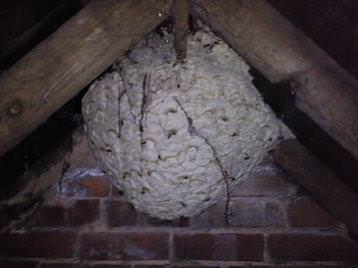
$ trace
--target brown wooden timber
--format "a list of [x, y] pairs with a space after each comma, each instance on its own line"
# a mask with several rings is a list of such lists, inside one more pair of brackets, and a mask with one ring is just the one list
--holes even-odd
[[283, 16], [264, 0], [228, 0], [224, 1], [216, 0], [193, 0], [195, 13], [211, 26], [213, 30], [221, 36], [240, 54], [272, 82], [290, 80], [296, 92], [296, 105], [309, 116], [349, 152], [358, 159], [358, 82], [342, 68], [321, 49], [290, 23]]
[[183, 61], [186, 59], [187, 53], [187, 39], [189, 20], [189, 0], [175, 0], [174, 12], [175, 22], [175, 47], [178, 61]]
[[44, 121], [53, 113], [99, 75], [117, 58], [122, 55], [132, 46], [142, 39], [144, 35], [154, 29], [169, 13], [171, 5], [171, 0], [145, 0], [139, 1], [125, 0], [121, 1], [115, 0], [93, 0], [75, 16], [69, 20], [54, 33], [36, 47], [28, 54], [20, 60], [8, 71], [2, 74], [0, 81], [0, 156], [13, 147]]
[[347, 225], [353, 235], [358, 238], [358, 195], [345, 185], [330, 169], [325, 166], [317, 159], [303, 146], [296, 139], [292, 139], [281, 142], [276, 149], [274, 153], [274, 161], [300, 185], [313, 195], [314, 198], [330, 213]]

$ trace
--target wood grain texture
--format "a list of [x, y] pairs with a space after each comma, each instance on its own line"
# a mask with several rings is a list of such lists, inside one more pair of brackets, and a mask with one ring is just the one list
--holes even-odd
[[295, 139], [291, 139], [282, 142], [277, 148], [274, 153], [274, 161], [300, 185], [313, 195], [317, 202], [335, 217], [347, 225], [354, 236], [358, 238], [358, 195], [345, 185], [330, 169], [325, 166], [317, 159]]
[[177, 60], [180, 61], [184, 61], [187, 55], [187, 39], [189, 20], [189, 0], [175, 0], [174, 12], [175, 22], [175, 47], [177, 55]]
[[132, 46], [142, 39], [144, 35], [152, 30], [164, 19], [168, 16], [172, 1], [160, 0], [147, 0], [137, 1], [125, 0], [121, 1], [113, 0], [94, 0], [72, 18], [20, 60], [7, 72], [0, 77], [0, 156], [13, 147], [44, 121], [53, 113], [100, 74], [116, 59], [123, 54]]
[[283, 16], [264, 0], [253, 1], [249, 0], [229, 0], [225, 1], [213, 0], [209, 1], [203, 0], [194, 0], [194, 13], [206, 21], [215, 32], [221, 36], [240, 54], [252, 65], [262, 73], [273, 83], [287, 80], [291, 82], [295, 90], [297, 106], [309, 116], [318, 124], [332, 137], [336, 140], [349, 152], [358, 159], [358, 82], [342, 68], [321, 49], [290, 23]]

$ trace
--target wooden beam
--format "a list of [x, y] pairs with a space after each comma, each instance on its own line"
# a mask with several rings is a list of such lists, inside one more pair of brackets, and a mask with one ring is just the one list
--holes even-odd
[[293, 139], [284, 141], [277, 147], [274, 153], [274, 161], [300, 185], [313, 195], [317, 202], [335, 217], [347, 225], [353, 236], [358, 238], [358, 195], [345, 185], [330, 169], [325, 166], [317, 159], [303, 146], [297, 141], [297, 140]]
[[71, 153], [71, 139], [67, 138], [65, 141], [58, 145], [43, 156], [36, 162], [18, 178], [16, 180], [15, 184], [10, 185], [10, 188], [0, 189], [1, 199], [8, 207], [16, 207], [27, 208], [41, 199], [46, 191], [48, 190], [60, 180], [66, 168], [66, 156]]
[[1, 198], [0, 203], [0, 212], [7, 217], [6, 224], [0, 227], [1, 231], [11, 230], [14, 226], [21, 225], [32, 213], [37, 204], [41, 203], [47, 191], [51, 189], [63, 176], [65, 169], [68, 164], [66, 160], [67, 157], [71, 151], [71, 139], [66, 139], [65, 141], [57, 146], [46, 154], [33, 165], [20, 177], [16, 179], [16, 183], [10, 186], [10, 188], [1, 189], [0, 194]]
[[2, 73], [0, 80], [0, 156], [13, 147], [38, 126], [65, 103], [73, 97], [99, 75], [120, 56], [152, 30], [169, 15], [171, 0], [147, 0], [137, 1], [125, 0], [121, 1], [113, 0], [93, 0], [75, 16], [69, 20], [55, 32], [14, 65], [8, 72]]
[[179, 61], [183, 61], [186, 59], [187, 53], [187, 39], [189, 19], [189, 0], [175, 0], [174, 14], [175, 20], [175, 47], [177, 55], [177, 60]]
[[262, 73], [273, 83], [287, 80], [291, 82], [296, 94], [296, 105], [309, 116], [332, 137], [336, 140], [349, 152], [358, 159], [358, 82], [342, 68], [321, 49], [290, 23], [283, 16], [264, 0], [228, 0], [224, 1], [216, 0], [194, 0], [194, 13], [204, 20], [215, 32], [221, 36], [240, 54], [252, 65]]

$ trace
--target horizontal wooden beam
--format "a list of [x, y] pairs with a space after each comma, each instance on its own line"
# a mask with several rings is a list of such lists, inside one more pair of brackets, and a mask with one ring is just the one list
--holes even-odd
[[147, 0], [137, 1], [125, 0], [121, 1], [115, 0], [93, 0], [75, 16], [69, 20], [54, 33], [36, 47], [0, 77], [0, 156], [17, 144], [65, 103], [73, 97], [99, 75], [120, 56], [152, 30], [170, 14], [171, 0]]
[[265, 75], [272, 83], [289, 80], [295, 90], [296, 98], [296, 105], [326, 131], [330, 136], [336, 140], [349, 152], [358, 159], [358, 82], [301, 32], [297, 29], [269, 4], [263, 0], [228, 0], [224, 1], [216, 0], [194, 0], [194, 13], [204, 20], [215, 32], [221, 36], [240, 54], [252, 65]]
[[338, 219], [347, 225], [351, 233], [354, 237], [358, 238], [358, 195], [345, 185], [330, 169], [325, 166], [317, 159], [303, 146], [297, 141], [297, 140], [293, 139], [284, 141], [277, 147], [274, 153], [274, 161], [300, 185], [313, 195], [319, 204]]

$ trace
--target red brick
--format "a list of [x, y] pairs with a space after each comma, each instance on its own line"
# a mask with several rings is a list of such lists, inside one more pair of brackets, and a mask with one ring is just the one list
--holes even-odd
[[145, 214], [141, 214], [140, 221], [141, 224], [148, 227], [185, 227], [189, 226], [189, 219], [184, 217], [178, 218], [180, 219], [168, 220], [164, 220], [157, 218], [155, 218]]
[[87, 196], [90, 197], [106, 197], [109, 195], [110, 189], [110, 182], [108, 177], [107, 176], [103, 176], [101, 177], [88, 177], [81, 180], [81, 186], [87, 190]]
[[38, 263], [34, 261], [28, 261], [10, 260], [0, 260], [0, 267], [7, 268], [37, 268]]
[[136, 265], [133, 267], [138, 268], [173, 268], [173, 266], [165, 265]]
[[225, 200], [220, 200], [219, 202], [205, 210], [201, 213], [198, 215], [194, 216], [189, 219], [190, 225], [190, 227], [195, 228], [201, 229], [202, 228], [217, 228], [224, 227], [227, 225], [225, 221]]
[[240, 199], [232, 202], [232, 216], [230, 221], [233, 226], [242, 227], [260, 227], [265, 226], [266, 222], [265, 221], [266, 217], [265, 208], [266, 204], [265, 202], [261, 202], [255, 199], [248, 199], [244, 200]]
[[106, 197], [109, 195], [111, 186], [108, 176], [98, 176], [96, 177], [88, 176], [85, 177], [81, 177], [67, 178], [62, 181], [61, 188], [61, 194], [60, 192], [61, 197], [74, 197], [78, 198], [95, 197]]
[[80, 254], [82, 259], [109, 260], [164, 260], [168, 258], [168, 234], [162, 233], [88, 233], [83, 235], [81, 241]]
[[333, 218], [314, 201], [310, 199], [306, 198], [303, 198], [296, 200], [289, 205], [288, 210], [288, 217], [289, 223], [291, 227], [310, 227], [329, 228], [336, 227], [339, 223]]
[[131, 268], [131, 266], [130, 265], [114, 264], [96, 264], [76, 263], [45, 263], [41, 265], [41, 268]]
[[93, 168], [98, 167], [98, 165], [97, 161], [96, 161], [91, 149], [90, 150], [88, 139], [84, 129], [80, 129], [73, 133], [72, 139], [73, 143], [72, 150], [71, 154], [68, 156], [71, 170], [72, 169], [77, 168]]
[[13, 257], [38, 257], [61, 258], [72, 257], [74, 253], [74, 247], [76, 239], [76, 235], [71, 232], [36, 232], [22, 233], [4, 234], [0, 234], [0, 256]]
[[132, 205], [127, 202], [121, 201], [108, 200], [106, 204], [107, 210], [107, 221], [110, 227], [127, 226], [133, 226], [137, 224], [138, 216], [137, 212], [136, 211]]
[[232, 215], [230, 219], [231, 226], [251, 228], [264, 227], [283, 226], [284, 222], [283, 213], [278, 204], [273, 203], [269, 203], [264, 200], [255, 199], [251, 198], [240, 198], [232, 201]]
[[191, 260], [211, 260], [234, 261], [262, 261], [263, 257], [263, 249], [264, 245], [263, 236], [258, 234], [176, 234], [174, 238], [176, 259], [180, 261]]
[[69, 221], [71, 226], [79, 226], [87, 224], [90, 224], [98, 220], [99, 216], [99, 200], [77, 200], [70, 209], [69, 214]]
[[275, 202], [268, 202], [266, 205], [265, 216], [266, 214], [266, 227], [282, 227], [286, 226], [286, 223], [284, 215], [284, 210], [281, 203]]
[[301, 234], [273, 234], [268, 237], [268, 247], [272, 260], [289, 261], [287, 260], [304, 261], [341, 261], [358, 260], [358, 247], [351, 242], [339, 236], [330, 235], [322, 236], [324, 235]]
[[41, 265], [41, 268], [91, 268], [93, 267], [88, 265], [89, 264], [72, 263], [45, 263]]
[[65, 226], [67, 225], [66, 214], [66, 209], [60, 206], [43, 206], [45, 207], [41, 207], [31, 219], [28, 225], [28, 226], [33, 227], [60, 227]]
[[299, 265], [295, 265], [297, 264], [291, 265], [284, 265], [278, 264], [276, 265], [254, 265], [230, 266], [227, 268], [355, 268], [355, 266], [351, 266], [341, 265], [337, 266], [329, 264], [325, 265], [321, 264]]
[[[279, 204], [256, 198], [249, 198], [233, 198], [230, 203], [229, 216], [229, 220], [230, 226], [237, 227], [253, 228], [262, 227], [277, 227], [284, 226], [284, 220], [283, 211]], [[225, 200], [223, 200], [198, 215], [191, 218], [190, 221], [190, 226], [194, 228], [219, 228], [228, 226], [225, 220]]]
[[297, 190], [297, 186], [293, 184], [286, 179], [283, 174], [273, 168], [269, 168], [260, 172], [251, 173], [250, 177], [235, 187], [232, 193], [232, 197], [257, 196], [266, 196], [285, 197], [295, 195]]
[[[220, 266], [212, 266], [196, 265], [181, 265], [179, 266], [170, 266], [170, 268], [220, 268]], [[255, 266], [250, 266], [250, 268], [258, 268]], [[245, 268], [248, 268], [248, 266], [245, 266]]]
[[[131, 268], [131, 266], [130, 265], [114, 264], [98, 264], [96, 265], [91, 265], [90, 268]], [[153, 266], [151, 267], [155, 267], [157, 266]]]
[[184, 218], [177, 219], [169, 221], [170, 220], [163, 220], [156, 218], [150, 216], [143, 213], [138, 212], [130, 203], [124, 201], [114, 200], [108, 200], [106, 204], [107, 210], [107, 221], [110, 227], [128, 226], [163, 227], [183, 227], [188, 226], [188, 219]]

